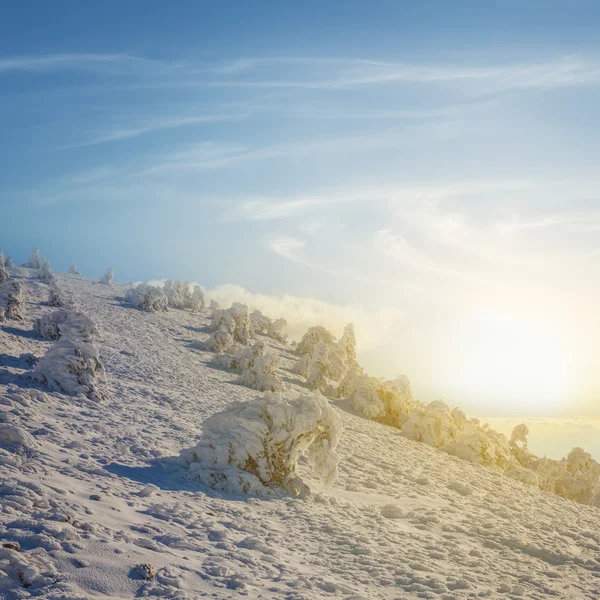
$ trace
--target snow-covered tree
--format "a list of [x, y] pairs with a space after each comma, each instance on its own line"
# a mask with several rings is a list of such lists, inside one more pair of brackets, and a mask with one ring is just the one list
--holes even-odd
[[416, 407], [402, 428], [403, 435], [414, 441], [418, 441], [437, 448], [456, 442], [461, 432], [464, 422], [464, 414], [458, 409], [451, 410], [443, 401], [434, 401], [427, 404], [423, 404]]
[[23, 315], [24, 303], [21, 283], [13, 279], [9, 279], [0, 284], [0, 307], [4, 309], [4, 318], [7, 319], [23, 320]]
[[221, 365], [240, 372], [238, 383], [247, 387], [263, 391], [282, 391], [283, 383], [277, 372], [280, 365], [280, 358], [269, 351], [266, 343], [261, 339], [252, 346], [240, 348], [233, 356], [227, 355], [221, 355], [217, 357], [216, 362]]
[[343, 334], [339, 341], [339, 344], [344, 351], [346, 356], [346, 362], [348, 365], [356, 363], [356, 339], [355, 335], [354, 326], [352, 323], [349, 323], [345, 326]]
[[100, 278], [99, 283], [110, 285], [113, 283], [114, 277], [114, 269], [111, 267], [106, 270], [104, 275]]
[[42, 264], [42, 257], [38, 248], [34, 248], [31, 252], [30, 256], [28, 260], [24, 265], [25, 267], [33, 269], [39, 270]]
[[66, 336], [75, 338], [90, 339], [99, 333], [96, 323], [90, 317], [83, 313], [67, 309], [59, 309], [59, 310], [49, 313], [34, 321], [34, 330], [38, 336], [44, 339], [58, 339], [61, 337]]
[[282, 343], [287, 343], [287, 335], [283, 331], [287, 326], [287, 322], [284, 318], [279, 318], [274, 321], [270, 324], [266, 333], [267, 336], [278, 341]]
[[205, 307], [205, 295], [203, 289], [197, 285], [193, 285], [192, 288], [189, 307], [192, 312], [202, 312]]
[[150, 285], [142, 283], [128, 291], [126, 295], [126, 301], [139, 309], [151, 312], [159, 312], [168, 310], [168, 298], [160, 287]]
[[74, 310], [75, 306], [75, 302], [73, 297], [71, 293], [65, 291], [58, 287], [58, 285], [54, 284], [49, 289], [49, 294], [47, 303], [49, 306], [62, 307], [72, 310]]
[[529, 430], [525, 424], [519, 424], [513, 429], [509, 443], [513, 454], [520, 465], [527, 467], [531, 461], [533, 457], [528, 448], [528, 440]]
[[4, 261], [4, 266], [5, 264], [6, 269], [10, 269], [14, 267], [14, 265], [13, 260], [11, 256], [7, 256]]
[[266, 316], [259, 310], [254, 310], [249, 316], [249, 324], [250, 330], [252, 335], [261, 334], [266, 334], [272, 324], [271, 319]]
[[247, 345], [250, 343], [250, 333], [248, 309], [246, 305], [236, 302], [228, 309], [219, 309], [213, 312], [211, 327], [215, 331], [209, 340], [208, 346], [217, 353], [230, 353], [235, 352], [238, 344]]
[[297, 346], [296, 349], [300, 354], [308, 354], [312, 355], [317, 344], [317, 343], [322, 342], [328, 345], [334, 342], [335, 338], [332, 333], [322, 326], [315, 326], [317, 327], [312, 327], [306, 332]]
[[297, 461], [300, 453], [305, 453], [314, 473], [326, 487], [331, 485], [337, 477], [339, 457], [335, 451], [342, 432], [341, 422], [335, 411], [320, 394], [289, 399], [283, 397], [279, 394], [268, 393], [263, 397], [244, 402], [234, 401], [226, 409], [204, 421], [202, 436], [197, 446], [180, 452], [180, 461], [188, 468], [192, 477], [213, 488], [229, 492], [268, 495], [283, 491], [296, 495], [304, 494], [310, 491], [297, 472]]
[[40, 256], [38, 261], [39, 265], [37, 272], [37, 278], [41, 281], [47, 284], [52, 285], [56, 283], [56, 277], [52, 269], [49, 261], [43, 257]]
[[324, 390], [329, 384], [327, 379], [329, 363], [328, 356], [328, 346], [323, 342], [318, 342], [315, 347], [307, 368], [307, 385], [312, 389]]
[[102, 400], [104, 395], [101, 389], [101, 384], [105, 379], [104, 367], [100, 360], [97, 348], [91, 340], [63, 337], [37, 362], [31, 377], [53, 390], [69, 395], [77, 395], [82, 394], [92, 400]]
[[68, 271], [69, 274], [79, 275], [80, 273], [76, 265], [74, 264], [72, 265], [71, 265]]
[[5, 264], [5, 260], [3, 252], [0, 249], [0, 285], [5, 282], [8, 278], [8, 274], [7, 269]]

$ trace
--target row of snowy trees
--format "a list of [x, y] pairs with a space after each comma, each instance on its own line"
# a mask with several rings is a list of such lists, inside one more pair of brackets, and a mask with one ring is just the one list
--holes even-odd
[[204, 310], [205, 304], [205, 294], [201, 287], [188, 281], [176, 281], [166, 280], [163, 285], [140, 284], [127, 291], [126, 301], [142, 310], [150, 312], [157, 312], [166, 311], [171, 308], [200, 312]]

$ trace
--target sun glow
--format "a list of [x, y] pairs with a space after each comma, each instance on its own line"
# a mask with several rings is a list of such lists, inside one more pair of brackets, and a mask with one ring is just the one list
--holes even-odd
[[506, 314], [490, 312], [479, 312], [469, 316], [461, 325], [458, 333], [453, 373], [455, 388], [469, 404], [500, 413], [528, 414], [556, 412], [566, 408], [572, 389], [569, 349], [558, 329], [548, 322], [522, 319]]

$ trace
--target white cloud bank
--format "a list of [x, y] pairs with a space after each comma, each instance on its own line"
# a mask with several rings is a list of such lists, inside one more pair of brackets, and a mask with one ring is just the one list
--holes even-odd
[[274, 296], [251, 292], [240, 286], [232, 284], [223, 284], [207, 292], [207, 298], [215, 300], [224, 306], [229, 306], [233, 302], [241, 302], [248, 305], [250, 310], [258, 309], [271, 318], [284, 318], [288, 323], [288, 333], [291, 339], [299, 340], [309, 327], [320, 325], [328, 328], [338, 337], [342, 334], [344, 326], [349, 322], [354, 323], [359, 351], [367, 351], [378, 345], [396, 321], [405, 317], [402, 310], [390, 308], [382, 308], [375, 310], [369, 310], [357, 305], [337, 305], [311, 298], [288, 295]]

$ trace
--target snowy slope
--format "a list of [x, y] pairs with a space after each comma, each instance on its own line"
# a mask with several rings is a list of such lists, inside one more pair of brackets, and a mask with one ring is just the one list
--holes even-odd
[[[18, 542], [21, 551], [0, 547], [0, 598], [129, 598], [151, 596], [179, 599], [208, 597], [305, 599], [328, 598], [600, 598], [600, 510], [550, 495], [402, 437], [398, 430], [358, 417], [341, 401], [335, 405], [345, 428], [338, 450], [341, 456], [340, 477], [331, 489], [321, 493], [308, 473], [302, 474], [316, 492], [311, 498], [270, 500], [223, 495], [189, 480], [184, 471], [164, 460], [197, 443], [203, 420], [236, 399], [248, 399], [263, 394], [234, 384], [238, 374], [216, 367], [202, 345], [208, 338], [208, 315], [175, 310], [159, 314], [142, 312], [123, 304], [126, 286], [100, 284], [79, 275], [58, 275], [59, 285], [73, 293], [81, 309], [98, 323], [101, 337], [96, 342], [106, 368], [108, 400], [99, 403], [51, 393], [23, 376], [31, 367], [20, 354], [42, 355], [53, 343], [37, 339], [32, 332], [32, 320], [54, 309], [44, 306], [49, 286], [33, 280], [22, 270], [27, 304], [25, 322], [0, 324], [0, 423], [18, 427], [24, 433], [22, 441], [0, 436], [0, 543]], [[307, 393], [299, 378], [288, 370], [298, 357], [292, 350], [264, 337], [282, 359], [288, 394]], [[147, 581], [138, 565], [150, 565], [156, 576]]]

